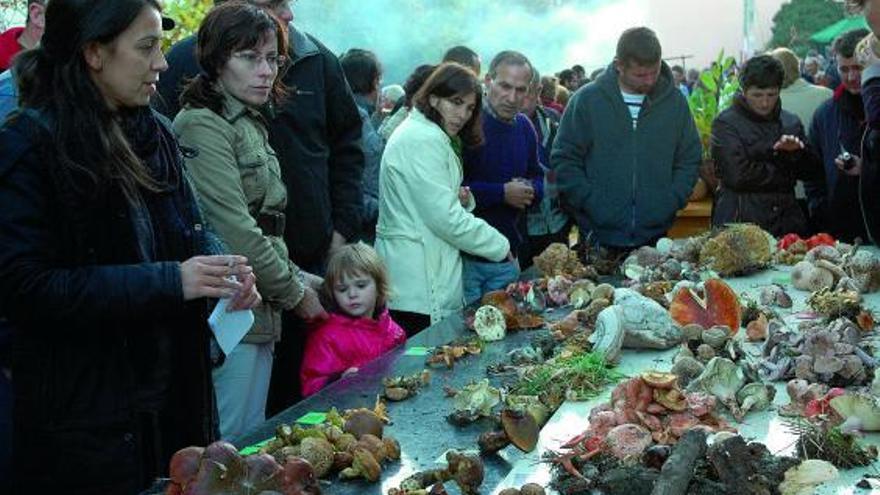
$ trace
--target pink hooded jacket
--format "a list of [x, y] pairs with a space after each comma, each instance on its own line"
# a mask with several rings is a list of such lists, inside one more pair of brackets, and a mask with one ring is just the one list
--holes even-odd
[[386, 308], [376, 320], [364, 317], [354, 318], [341, 314], [331, 313], [328, 319], [309, 330], [300, 375], [302, 396], [308, 396], [318, 391], [332, 379], [352, 367], [360, 367], [406, 341], [406, 335], [403, 329], [392, 320]]

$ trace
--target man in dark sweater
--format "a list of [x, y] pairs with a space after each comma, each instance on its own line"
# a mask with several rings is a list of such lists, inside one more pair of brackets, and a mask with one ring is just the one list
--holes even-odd
[[[470, 188], [476, 200], [475, 215], [485, 220], [508, 238], [512, 253], [518, 253], [521, 244], [526, 242], [525, 212], [528, 207], [541, 201], [543, 193], [543, 173], [539, 163], [537, 135], [528, 117], [520, 113], [532, 79], [532, 66], [526, 57], [518, 52], [503, 51], [493, 59], [486, 77], [486, 93], [482, 115], [483, 145], [464, 151], [464, 185]], [[504, 288], [519, 277], [519, 264], [516, 258], [497, 262], [465, 255], [463, 276], [465, 300], [469, 304], [477, 300], [485, 293]]]
[[673, 85], [671, 70], [662, 60], [660, 43], [652, 30], [642, 27], [625, 30], [618, 43], [616, 59], [597, 80], [580, 89], [571, 99], [562, 118], [551, 156], [563, 200], [575, 214], [581, 236], [614, 252], [620, 252], [653, 243], [671, 227], [677, 211], [685, 205], [695, 183], [701, 160], [701, 145], [694, 121], [683, 94]]

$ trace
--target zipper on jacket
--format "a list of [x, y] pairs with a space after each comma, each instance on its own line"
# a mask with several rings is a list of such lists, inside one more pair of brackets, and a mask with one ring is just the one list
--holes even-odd
[[631, 219], [630, 241], [635, 241], [636, 219], [636, 205], [637, 183], [637, 166], [638, 162], [637, 157], [637, 136], [636, 136], [638, 125], [638, 120], [633, 122], [632, 139], [632, 149], [633, 155], [632, 164], [633, 168], [632, 173]]

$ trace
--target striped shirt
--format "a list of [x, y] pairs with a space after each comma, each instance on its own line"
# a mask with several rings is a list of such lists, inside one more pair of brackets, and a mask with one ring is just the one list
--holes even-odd
[[629, 109], [632, 119], [633, 129], [636, 129], [639, 115], [645, 99], [645, 94], [632, 94], [622, 91], [620, 91], [624, 102]]

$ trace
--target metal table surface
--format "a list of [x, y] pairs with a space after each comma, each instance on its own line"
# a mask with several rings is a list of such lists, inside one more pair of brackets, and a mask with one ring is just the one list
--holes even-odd
[[[506, 487], [517, 487], [529, 482], [547, 485], [552, 477], [548, 465], [537, 462], [546, 450], [558, 450], [561, 444], [583, 431], [589, 426], [589, 414], [592, 408], [609, 400], [613, 386], [608, 386], [602, 394], [588, 401], [580, 402], [565, 402], [542, 429], [537, 448], [532, 452], [519, 457], [505, 480], [496, 485], [484, 485], [485, 493], [496, 494]], [[777, 392], [771, 408], [763, 411], [749, 413], [741, 424], [728, 417], [744, 438], [764, 443], [776, 455], [793, 455], [795, 447], [796, 438], [788, 429], [775, 409], [790, 402], [783, 381], [773, 383]], [[740, 295], [747, 294], [757, 301], [761, 288], [774, 283], [784, 284], [793, 301], [793, 308], [786, 310], [775, 308], [786, 323], [795, 326], [800, 319], [813, 316], [806, 313], [808, 292], [796, 290], [789, 285], [791, 267], [774, 267], [748, 276], [724, 279]], [[618, 365], [617, 370], [625, 375], [634, 376], [641, 372], [652, 369], [667, 371], [672, 367], [672, 360], [677, 352], [676, 348], [665, 351], [625, 349]], [[820, 486], [813, 495], [859, 495], [878, 492], [858, 489], [854, 486], [864, 474], [880, 475], [880, 461], [875, 461], [872, 465], [839, 471], [840, 478]], [[880, 313], [880, 292], [863, 295], [864, 307], [876, 315]], [[861, 442], [867, 445], [880, 446], [880, 433], [873, 432], [865, 435]], [[761, 344], [744, 343], [745, 350], [760, 354]], [[863, 247], [880, 257], [880, 251], [875, 246]], [[739, 330], [738, 338], [744, 338], [744, 330]]]
[[[388, 402], [388, 411], [393, 423], [384, 430], [401, 443], [402, 461], [386, 465], [380, 482], [371, 484], [363, 481], [332, 481], [322, 485], [323, 492], [330, 494], [384, 494], [414, 472], [442, 466], [444, 453], [449, 449], [475, 450], [478, 435], [494, 426], [490, 420], [482, 420], [466, 427], [455, 427], [444, 419], [452, 410], [452, 400], [445, 398], [444, 385], [457, 388], [487, 377], [486, 366], [505, 360], [509, 351], [521, 347], [548, 330], [543, 330], [510, 332], [504, 340], [487, 344], [480, 355], [466, 357], [452, 369], [432, 368], [432, 382], [415, 397], [399, 403]], [[363, 407], [371, 408], [382, 388], [381, 381], [386, 376], [411, 375], [425, 368], [425, 356], [405, 356], [404, 347], [393, 351], [364, 367], [355, 375], [342, 379], [267, 421], [255, 430], [233, 442], [239, 448], [271, 438], [277, 425], [292, 422], [308, 412]], [[495, 456], [482, 457], [487, 472], [480, 493], [498, 493], [501, 489], [531, 481], [544, 485], [549, 481], [549, 467], [538, 460], [544, 451], [558, 449], [560, 444], [587, 428], [589, 411], [596, 405], [608, 399], [613, 386], [608, 386], [602, 394], [588, 402], [566, 402], [542, 429], [538, 449], [526, 455], [511, 446], [502, 450]], [[766, 443], [774, 453], [787, 454], [793, 450], [793, 438], [783, 429], [775, 410], [750, 414], [739, 427], [743, 436]], [[474, 338], [475, 334], [465, 329], [461, 316], [455, 316], [429, 328], [409, 339], [405, 347], [432, 347], [446, 344], [455, 339]], [[669, 370], [675, 351], [627, 350], [623, 354], [617, 370], [630, 377], [648, 369]], [[726, 279], [739, 294], [746, 292], [755, 297], [762, 286], [787, 281], [790, 267], [769, 269], [746, 277]], [[821, 494], [854, 494], [867, 492], [854, 490], [853, 485], [863, 473], [878, 473], [878, 462], [869, 467], [842, 471], [839, 479], [820, 490]], [[786, 321], [794, 322], [804, 309], [807, 293], [787, 287], [794, 301], [792, 310], [781, 312]], [[865, 296], [865, 306], [876, 314], [880, 313], [880, 292]], [[783, 382], [778, 382], [774, 406], [779, 406], [788, 402]], [[880, 434], [875, 433], [866, 436], [867, 443], [880, 444]], [[493, 386], [501, 385], [503, 378], [487, 376]], [[447, 489], [453, 494], [458, 493], [453, 483], [447, 483]], [[870, 247], [874, 255], [880, 255], [880, 250]]]
[[[373, 484], [362, 481], [337, 481], [321, 484], [326, 494], [383, 494], [417, 471], [437, 467], [448, 449], [477, 450], [477, 436], [495, 426], [491, 420], [484, 419], [465, 427], [454, 426], [446, 421], [446, 415], [452, 412], [452, 400], [444, 397], [444, 386], [460, 388], [471, 382], [487, 378], [486, 366], [506, 360], [508, 351], [528, 344], [532, 338], [549, 330], [540, 330], [509, 332], [504, 340], [486, 344], [481, 354], [465, 357], [452, 368], [431, 367], [431, 383], [414, 397], [400, 403], [388, 402], [388, 414], [393, 422], [384, 432], [400, 441], [402, 456], [400, 461], [385, 465], [381, 481]], [[455, 339], [476, 338], [476, 334], [466, 329], [461, 316], [453, 316], [411, 337], [405, 346], [392, 351], [360, 369], [358, 373], [337, 381], [265, 422], [257, 428], [232, 442], [240, 449], [272, 437], [278, 424], [291, 424], [306, 413], [314, 411], [324, 412], [335, 406], [339, 410], [362, 407], [372, 408], [382, 388], [383, 377], [415, 374], [426, 368], [425, 356], [405, 356], [405, 348], [441, 346]], [[524, 456], [515, 448], [507, 448], [498, 456], [484, 457], [485, 475], [482, 492], [487, 493], [507, 476], [515, 462]], [[492, 385], [497, 387], [504, 378], [488, 376]], [[447, 483], [450, 493], [457, 493], [453, 483]]]

